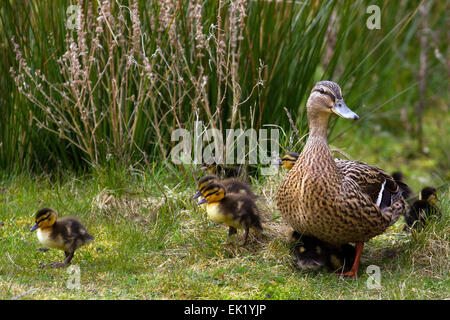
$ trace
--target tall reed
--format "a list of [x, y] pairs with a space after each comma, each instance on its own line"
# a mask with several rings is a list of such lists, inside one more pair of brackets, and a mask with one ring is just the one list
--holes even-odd
[[[411, 71], [416, 62], [404, 58], [404, 54], [411, 52], [412, 36], [417, 30], [417, 12], [422, 3], [371, 1], [381, 7], [381, 30], [371, 30], [366, 27], [368, 1], [341, 2], [335, 1], [250, 1], [239, 0], [193, 1], [164, 0], [158, 1], [81, 1], [74, 3], [68, 0], [60, 2], [7, 1], [0, 7], [2, 56], [0, 68], [3, 74], [1, 81], [7, 93], [0, 100], [5, 110], [1, 115], [0, 144], [0, 166], [34, 167], [47, 170], [60, 163], [61, 167], [84, 168], [86, 163], [103, 164], [109, 161], [119, 161], [128, 166], [142, 159], [166, 159], [172, 146], [171, 133], [176, 128], [193, 129], [194, 120], [202, 120], [206, 128], [217, 128], [222, 132], [229, 128], [259, 128], [265, 124], [276, 124], [288, 129], [291, 125], [283, 108], [288, 108], [301, 135], [307, 131], [304, 103], [313, 82], [326, 78], [339, 81], [351, 105], [380, 104], [392, 98], [398, 90], [411, 87], [399, 100], [408, 103], [416, 80]], [[442, 38], [442, 5], [437, 1], [430, 5], [429, 23], [438, 30], [437, 39]], [[67, 29], [69, 16], [66, 10], [71, 3], [79, 5], [80, 29]], [[446, 52], [437, 40], [436, 51]]]

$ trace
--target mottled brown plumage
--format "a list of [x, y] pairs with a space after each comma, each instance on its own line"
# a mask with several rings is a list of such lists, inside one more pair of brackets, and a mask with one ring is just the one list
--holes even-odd
[[352, 242], [358, 243], [354, 267], [350, 275], [354, 277], [362, 248], [362, 244], [373, 237], [382, 233], [391, 225], [397, 221], [400, 215], [405, 209], [405, 203], [401, 195], [401, 190], [393, 179], [383, 171], [375, 167], [358, 162], [343, 160], [336, 160], [332, 157], [327, 140], [327, 125], [330, 114], [335, 113], [342, 117], [357, 120], [358, 116], [345, 106], [339, 86], [335, 83], [328, 81], [323, 81], [315, 84], [307, 103], [307, 107], [309, 130], [309, 135], [306, 145], [292, 168], [287, 174], [281, 184], [276, 196], [277, 205], [282, 215], [295, 231], [307, 236], [313, 236], [336, 247]]
[[[381, 188], [385, 182], [383, 193], [380, 199], [379, 207], [383, 208], [392, 204], [392, 200], [394, 200], [400, 196], [398, 192], [399, 184], [406, 187], [401, 194], [405, 199], [409, 191], [405, 190], [410, 188], [403, 183], [397, 182], [395, 179], [379, 168], [357, 161], [346, 160], [335, 158], [333, 158], [339, 171], [344, 175], [354, 180], [359, 185], [363, 192], [367, 194], [375, 204], [377, 202]], [[290, 152], [282, 157], [279, 164], [289, 170], [292, 169], [300, 154], [294, 152]]]

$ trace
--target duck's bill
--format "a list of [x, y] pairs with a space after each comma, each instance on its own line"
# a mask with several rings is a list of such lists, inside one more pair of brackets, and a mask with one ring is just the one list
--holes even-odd
[[359, 116], [347, 107], [345, 103], [341, 98], [339, 101], [338, 99], [334, 107], [331, 109], [333, 113], [343, 118], [348, 119], [358, 120], [359, 118]]
[[37, 222], [31, 229], [30, 227], [30, 232], [31, 232], [39, 228], [39, 226]]
[[201, 196], [201, 192], [199, 191], [195, 192], [197, 193], [192, 197], [192, 199], [196, 199]]
[[206, 199], [204, 198], [201, 199], [201, 200], [196, 203], [199, 205], [200, 205], [204, 203], [206, 203]]

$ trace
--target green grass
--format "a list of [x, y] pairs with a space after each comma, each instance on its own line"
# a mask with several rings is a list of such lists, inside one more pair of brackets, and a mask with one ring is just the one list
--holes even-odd
[[[27, 299], [318, 299], [448, 299], [448, 242], [449, 226], [447, 213], [442, 221], [431, 225], [419, 235], [403, 234], [401, 223], [368, 243], [364, 252], [358, 280], [341, 280], [326, 272], [302, 273], [292, 267], [288, 245], [282, 232], [274, 234], [277, 226], [270, 226], [268, 232], [275, 236], [264, 236], [260, 239], [253, 238], [247, 247], [223, 244], [226, 239], [226, 229], [206, 221], [201, 211], [188, 197], [193, 193], [193, 188], [178, 192], [167, 204], [157, 203], [152, 197], [148, 206], [146, 197], [136, 198], [122, 197], [100, 209], [95, 200], [99, 193], [104, 194], [96, 181], [89, 178], [64, 182], [57, 189], [43, 181], [18, 176], [14, 181], [3, 183], [2, 188], [7, 196], [2, 196], [0, 210], [4, 226], [0, 228], [0, 245], [2, 254], [0, 260], [0, 296], [4, 299], [20, 297]], [[81, 286], [79, 290], [67, 289], [66, 284], [70, 277], [66, 269], [38, 268], [39, 263], [49, 263], [63, 260], [62, 252], [54, 250], [41, 253], [35, 234], [28, 231], [33, 222], [33, 215], [37, 207], [51, 206], [65, 215], [77, 215], [96, 238], [95, 242], [78, 250], [73, 261], [81, 269]], [[381, 268], [382, 290], [369, 290], [366, 286], [368, 275], [363, 271], [373, 263]], [[448, 196], [440, 202], [444, 213], [450, 205]]]
[[[234, 244], [224, 245], [227, 240], [227, 231], [224, 227], [208, 221], [200, 208], [190, 199], [194, 192], [192, 181], [186, 184], [166, 169], [139, 172], [135, 171], [103, 169], [92, 175], [77, 177], [69, 174], [57, 181], [51, 176], [36, 177], [25, 174], [3, 174], [0, 180], [0, 221], [4, 222], [0, 232], [0, 297], [7, 299], [19, 298], [24, 299], [444, 299], [449, 297], [449, 216], [450, 200], [448, 186], [439, 191], [440, 205], [444, 216], [442, 220], [430, 224], [423, 232], [411, 234], [402, 231], [403, 223], [402, 219], [385, 233], [368, 242], [363, 252], [360, 272], [357, 280], [342, 280], [326, 272], [301, 272], [293, 268], [283, 220], [279, 216], [272, 199], [284, 172], [256, 183], [255, 188], [264, 200], [260, 204], [263, 209], [265, 232], [259, 238], [252, 234], [246, 247], [237, 246], [242, 234], [232, 240]], [[77, 250], [72, 263], [81, 269], [81, 285], [79, 289], [69, 289], [66, 285], [71, 276], [66, 269], [39, 268], [39, 263], [49, 263], [63, 260], [63, 253], [55, 250], [41, 253], [35, 233], [29, 232], [35, 210], [45, 206], [51, 207], [63, 215], [77, 215], [96, 238], [94, 242]], [[410, 141], [400, 142], [387, 133], [368, 138], [359, 130], [354, 130], [356, 135], [363, 137], [356, 146], [351, 146], [352, 133], [336, 140], [332, 144], [343, 149], [352, 157], [392, 170], [400, 163], [411, 186], [416, 190], [427, 184], [437, 185], [446, 174], [428, 176], [430, 168], [425, 156], [413, 159], [403, 158], [393, 161]], [[366, 283], [368, 276], [365, 271], [370, 264], [381, 268], [381, 289], [368, 289]], [[427, 132], [434, 132], [433, 121], [428, 121]], [[380, 152], [368, 152], [379, 144], [383, 146]], [[160, 181], [163, 194], [153, 183], [154, 179]], [[431, 149], [431, 157], [437, 157], [435, 149]]]

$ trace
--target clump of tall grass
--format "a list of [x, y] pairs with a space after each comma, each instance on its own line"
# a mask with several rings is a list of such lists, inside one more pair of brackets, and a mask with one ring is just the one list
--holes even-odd
[[[83, 159], [93, 164], [104, 164], [112, 159], [130, 165], [143, 158], [166, 159], [172, 146], [171, 133], [176, 128], [192, 129], [196, 119], [204, 122], [204, 129], [260, 128], [268, 122], [290, 128], [293, 122], [302, 136], [306, 131], [306, 116], [303, 105], [312, 83], [325, 78], [339, 81], [351, 105], [392, 98], [397, 87], [407, 87], [415, 80], [409, 75], [396, 75], [395, 68], [416, 30], [415, 15], [420, 4], [380, 2], [382, 27], [379, 31], [366, 29], [367, 5], [364, 1], [347, 2], [249, 1], [238, 0], [200, 1], [106, 1], [79, 1], [79, 28], [67, 29], [67, 9], [71, 1], [61, 4], [24, 2], [22, 10], [16, 10], [15, 3], [8, 3], [0, 9], [3, 45], [8, 44], [10, 49], [3, 59], [2, 68], [10, 70], [16, 89], [6, 80], [11, 93], [2, 99], [9, 109], [2, 117], [6, 125], [0, 132], [0, 139], [5, 145], [0, 151], [3, 166], [19, 161], [43, 163], [56, 159], [66, 165], [82, 166]], [[440, 19], [439, 4], [433, 4], [430, 19]], [[291, 112], [290, 123], [284, 107]], [[381, 89], [387, 97], [376, 95]], [[398, 55], [392, 53], [393, 48], [399, 51]]]
[[[56, 81], [51, 81], [38, 69], [31, 69], [14, 37], [10, 38], [19, 67], [9, 69], [19, 91], [42, 112], [40, 116], [33, 115], [33, 119], [38, 128], [51, 132], [78, 148], [91, 163], [96, 164], [112, 157], [130, 162], [134, 152], [147, 149], [146, 142], [152, 141], [159, 147], [161, 156], [166, 157], [169, 137], [167, 130], [188, 126], [193, 117], [199, 118], [202, 112], [209, 120], [207, 126], [223, 129], [223, 102], [230, 93], [232, 100], [231, 128], [237, 123], [239, 105], [242, 101], [238, 73], [241, 41], [246, 13], [246, 2], [241, 0], [233, 1], [225, 6], [225, 2], [219, 0], [217, 25], [212, 24], [204, 31], [202, 11], [204, 10], [200, 1], [182, 3], [175, 1], [152, 2], [147, 9], [150, 14], [149, 32], [142, 31], [138, 0], [134, 0], [128, 7], [117, 2], [103, 1], [97, 6], [90, 1], [79, 7], [78, 26], [73, 30], [68, 29], [65, 37], [66, 51], [57, 60], [58, 73]], [[211, 74], [216, 74], [218, 83], [215, 87], [218, 104], [213, 108], [209, 99]], [[207, 60], [208, 70], [201, 62]], [[192, 110], [186, 110], [189, 103]], [[223, 23], [221, 16], [227, 19]], [[191, 38], [186, 42], [186, 35]]]

